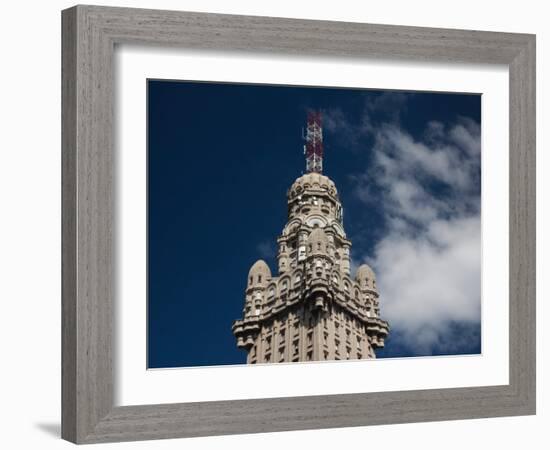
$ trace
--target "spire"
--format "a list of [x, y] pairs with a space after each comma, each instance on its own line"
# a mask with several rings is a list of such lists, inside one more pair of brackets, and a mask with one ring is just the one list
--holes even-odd
[[[321, 115], [320, 111], [310, 111], [307, 115], [307, 129], [303, 129], [304, 149], [307, 172], [296, 179], [287, 192], [288, 220], [277, 239], [278, 249], [277, 255], [278, 273], [271, 273], [269, 266], [261, 259], [249, 270], [242, 318], [233, 322], [232, 329], [238, 347], [246, 351], [247, 364], [303, 362], [311, 361], [376, 358], [375, 349], [383, 347], [389, 332], [389, 324], [380, 317], [379, 298], [374, 272], [366, 264], [359, 267], [355, 280], [350, 275], [350, 249], [352, 244], [345, 234], [341, 214], [342, 206], [334, 182], [321, 173], [323, 153]], [[347, 340], [337, 331], [340, 324], [345, 322]], [[317, 337], [319, 326], [323, 327], [322, 335]]]
[[307, 113], [307, 124], [306, 133], [304, 137], [305, 141], [304, 149], [304, 153], [306, 157], [306, 172], [313, 172], [322, 173], [323, 165], [323, 146], [322, 123], [322, 119], [321, 112], [312, 110]]

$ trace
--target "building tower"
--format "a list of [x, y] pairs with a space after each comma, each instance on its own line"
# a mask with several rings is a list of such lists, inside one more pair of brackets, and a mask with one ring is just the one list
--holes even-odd
[[388, 323], [379, 317], [379, 298], [374, 271], [365, 264], [361, 265], [352, 280], [350, 270], [350, 255], [351, 241], [347, 239], [343, 226], [342, 208], [334, 182], [321, 173], [323, 157], [321, 115], [317, 112], [310, 112], [305, 137], [306, 173], [295, 181], [287, 192], [288, 221], [278, 239], [278, 276], [273, 276], [266, 262], [259, 260], [251, 267], [247, 280], [243, 318], [234, 322], [232, 329], [237, 341], [237, 346], [247, 351], [247, 364], [287, 362], [375, 358], [374, 349], [382, 347], [389, 331]]

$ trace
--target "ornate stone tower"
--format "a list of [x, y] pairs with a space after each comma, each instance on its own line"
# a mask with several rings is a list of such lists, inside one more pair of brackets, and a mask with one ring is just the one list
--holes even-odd
[[388, 323], [379, 318], [379, 297], [373, 270], [364, 264], [359, 267], [353, 280], [350, 273], [350, 255], [351, 241], [347, 239], [343, 226], [342, 208], [335, 185], [330, 179], [322, 174], [322, 142], [321, 119], [319, 113], [309, 113], [305, 150], [308, 173], [298, 178], [287, 191], [288, 221], [278, 239], [278, 276], [273, 276], [267, 264], [262, 260], [257, 261], [249, 271], [242, 319], [234, 322], [232, 329], [239, 347], [248, 351], [247, 364], [266, 363], [375, 358], [374, 349], [382, 347], [389, 331]]

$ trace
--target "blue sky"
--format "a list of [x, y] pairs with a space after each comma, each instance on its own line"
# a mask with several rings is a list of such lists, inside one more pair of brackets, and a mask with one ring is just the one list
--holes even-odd
[[232, 320], [241, 317], [248, 269], [259, 257], [266, 260], [275, 274], [275, 243], [286, 221], [286, 190], [304, 170], [301, 133], [308, 108], [322, 109], [324, 117], [325, 162], [324, 173], [335, 181], [343, 204], [345, 230], [353, 242], [352, 255], [354, 267], [365, 261], [375, 268], [381, 293], [381, 315], [391, 323], [391, 333], [385, 349], [377, 353], [377, 357], [394, 357], [480, 353], [480, 128], [481, 100], [480, 95], [422, 93], [371, 90], [204, 83], [160, 80], [148, 80], [148, 367], [177, 367], [245, 363], [245, 353], [237, 349], [231, 331]]

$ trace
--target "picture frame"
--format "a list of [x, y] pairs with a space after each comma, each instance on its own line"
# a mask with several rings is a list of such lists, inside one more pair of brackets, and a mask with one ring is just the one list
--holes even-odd
[[[266, 432], [535, 414], [535, 115], [535, 39], [534, 35], [382, 25], [92, 6], [77, 6], [62, 11], [62, 438], [77, 443], [89, 443]], [[325, 57], [375, 58], [446, 63], [503, 64], [509, 67], [510, 268], [509, 291], [509, 385], [350, 394], [126, 406], [114, 406], [113, 335], [115, 264], [113, 253], [114, 237], [114, 122], [113, 55], [117, 44], [139, 44], [207, 50], [257, 52], [288, 55], [304, 54]]]

